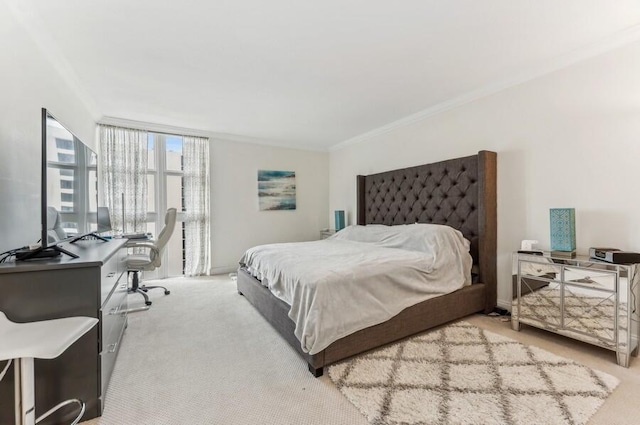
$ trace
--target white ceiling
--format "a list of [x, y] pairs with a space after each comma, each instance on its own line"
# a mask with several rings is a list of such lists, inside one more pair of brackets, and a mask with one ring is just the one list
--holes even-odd
[[99, 1], [73, 0], [6, 0], [69, 80], [74, 83], [98, 117], [115, 117], [260, 139], [278, 144], [323, 150], [422, 111], [437, 110], [438, 106], [493, 87], [502, 87], [541, 70], [551, 70], [566, 57], [636, 29], [640, 21], [640, 3], [636, 0], [319, 0], [121, 0]]

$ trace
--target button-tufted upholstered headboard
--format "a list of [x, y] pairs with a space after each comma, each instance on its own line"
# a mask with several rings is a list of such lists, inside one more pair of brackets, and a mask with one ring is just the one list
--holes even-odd
[[425, 223], [446, 224], [461, 231], [466, 238], [471, 241], [471, 253], [478, 271], [478, 281], [496, 286], [496, 152], [481, 151], [476, 155], [453, 159], [435, 163], [357, 177], [358, 201], [357, 224], [379, 224], [392, 225], [416, 223]]

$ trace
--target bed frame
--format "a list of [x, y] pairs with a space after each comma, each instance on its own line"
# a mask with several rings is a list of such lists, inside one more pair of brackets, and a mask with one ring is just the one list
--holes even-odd
[[358, 331], [335, 342], [319, 353], [312, 355], [303, 352], [299, 341], [294, 335], [295, 324], [288, 316], [290, 306], [276, 297], [244, 268], [238, 270], [237, 289], [305, 359], [312, 374], [317, 377], [322, 375], [324, 366], [363, 352], [477, 312], [489, 313], [495, 308], [497, 293], [496, 264], [496, 152], [481, 151], [476, 155], [365, 176], [357, 176], [357, 225], [378, 224], [393, 225], [419, 223], [445, 224], [460, 230], [471, 243], [471, 253], [474, 263], [472, 271], [473, 284], [451, 293], [428, 300], [407, 308], [386, 322]]

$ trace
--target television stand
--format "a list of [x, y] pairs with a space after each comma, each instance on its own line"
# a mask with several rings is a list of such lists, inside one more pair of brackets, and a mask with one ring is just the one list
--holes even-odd
[[94, 239], [102, 240], [102, 241], [106, 242], [109, 240], [97, 234], [92, 232], [93, 233], [88, 233], [74, 238], [69, 241], [69, 243], [74, 243], [78, 241], [83, 240], [86, 238], [90, 237]]
[[[44, 410], [68, 398], [80, 397], [86, 405], [83, 421], [100, 416], [109, 400], [104, 399], [115, 364], [123, 358], [117, 356], [125, 337], [127, 320], [127, 273], [121, 265], [126, 252], [125, 240], [112, 240], [106, 243], [96, 240], [90, 240], [70, 245], [65, 241], [60, 246], [81, 257], [76, 259], [63, 255], [47, 259], [0, 263], [0, 310], [13, 320], [22, 323], [76, 316], [94, 317], [100, 320], [99, 324], [77, 341], [62, 355], [54, 359], [35, 359], [34, 379], [36, 383], [35, 406], [43, 406]], [[8, 373], [0, 383], [0, 424], [14, 424], [14, 383], [13, 373]], [[46, 418], [38, 425], [69, 424], [67, 411], [60, 410], [55, 416]], [[5, 362], [0, 362], [1, 373]]]
[[27, 249], [16, 252], [16, 260], [21, 261], [33, 259], [50, 258], [59, 256], [63, 253], [73, 258], [79, 258], [79, 256], [67, 250], [56, 245], [46, 247], [42, 247], [31, 250]]

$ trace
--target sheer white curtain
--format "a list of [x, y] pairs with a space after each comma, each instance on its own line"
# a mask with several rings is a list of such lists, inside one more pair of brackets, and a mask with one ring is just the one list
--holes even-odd
[[[99, 157], [104, 196], [103, 200], [110, 212], [110, 217], [113, 229], [117, 231], [136, 232], [146, 232], [147, 200], [147, 131], [104, 125], [100, 125], [100, 153]], [[123, 215], [123, 194], [124, 196], [124, 218]]]
[[185, 269], [184, 273], [186, 276], [205, 275], [209, 273], [211, 260], [210, 243], [209, 184], [209, 139], [199, 137], [183, 136], [183, 178], [185, 218]]

